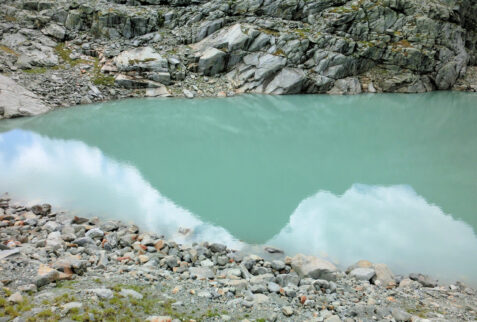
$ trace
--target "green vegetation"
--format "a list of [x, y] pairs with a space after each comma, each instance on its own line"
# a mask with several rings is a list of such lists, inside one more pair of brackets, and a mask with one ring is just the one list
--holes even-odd
[[114, 81], [115, 81], [113, 76], [102, 74], [101, 69], [98, 58], [95, 58], [95, 60], [93, 66], [93, 73], [92, 78], [93, 84], [98, 85], [106, 86], [109, 87], [114, 85]]
[[60, 43], [55, 47], [55, 51], [58, 56], [66, 63], [73, 67], [81, 63], [87, 63], [89, 62], [81, 59], [72, 59], [70, 58], [71, 52], [71, 50], [66, 48], [65, 43]]

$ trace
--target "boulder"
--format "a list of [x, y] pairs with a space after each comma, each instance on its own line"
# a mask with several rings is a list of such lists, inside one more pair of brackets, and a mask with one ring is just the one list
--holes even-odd
[[353, 269], [349, 274], [349, 275], [354, 277], [358, 280], [370, 281], [373, 277], [375, 274], [375, 270], [371, 268], [358, 267], [358, 268]]
[[337, 267], [330, 262], [320, 258], [312, 256], [306, 256], [302, 254], [298, 254], [292, 258], [291, 262], [291, 266], [300, 277], [300, 278], [304, 278], [308, 277], [316, 279], [333, 280], [337, 279], [336, 278]]
[[198, 64], [198, 69], [199, 73], [210, 76], [212, 76], [224, 70], [225, 66], [225, 62], [226, 54], [222, 51], [212, 47], [205, 50], [200, 56]]
[[3, 112], [0, 116], [0, 118], [8, 118], [22, 116], [38, 115], [49, 111], [51, 108], [46, 105], [33, 93], [21, 86], [11, 79], [3, 75], [0, 75], [0, 106]]
[[214, 273], [211, 268], [207, 267], [193, 267], [189, 268], [189, 271], [191, 278], [195, 278], [200, 280], [204, 280], [213, 279], [214, 277]]
[[229, 52], [237, 50], [246, 50], [255, 37], [260, 32], [256, 31], [254, 32], [248, 29], [251, 29], [244, 25], [238, 23], [229, 27], [226, 27], [195, 44], [190, 46], [197, 51], [202, 51], [210, 47], [225, 49]]
[[151, 47], [147, 46], [148, 47], [141, 47], [121, 52], [118, 56], [116, 56], [113, 60], [117, 67], [119, 71], [147, 71], [164, 72], [168, 72], [168, 61], [164, 58]]
[[62, 41], [65, 39], [66, 29], [63, 27], [59, 25], [52, 23], [46, 27], [42, 29], [42, 32], [46, 35], [52, 36], [54, 38], [60, 41]]
[[337, 80], [334, 84], [334, 87], [328, 92], [329, 94], [338, 95], [351, 95], [360, 94], [362, 91], [360, 82], [358, 78], [356, 77], [350, 77], [346, 78]]
[[375, 276], [371, 279], [374, 284], [386, 287], [395, 283], [394, 275], [387, 265], [383, 264], [374, 264], [373, 267], [375, 271]]
[[267, 94], [276, 94], [280, 95], [285, 94], [299, 94], [302, 90], [305, 79], [305, 73], [301, 69], [295, 68], [283, 68], [278, 74], [274, 76], [273, 80], [267, 85], [264, 92]]

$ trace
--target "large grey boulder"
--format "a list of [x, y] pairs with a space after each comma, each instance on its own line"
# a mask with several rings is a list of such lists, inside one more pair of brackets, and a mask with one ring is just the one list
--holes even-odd
[[8, 118], [22, 116], [38, 115], [49, 111], [51, 108], [46, 105], [33, 93], [21, 86], [11, 79], [5, 76], [0, 74], [0, 118]]
[[395, 281], [394, 276], [392, 272], [387, 265], [383, 264], [374, 264], [373, 267], [375, 271], [375, 275], [372, 279], [372, 282], [377, 285], [385, 287], [395, 284]]
[[255, 80], [260, 80], [265, 79], [273, 74], [278, 71], [286, 65], [286, 58], [277, 55], [267, 54], [262, 55], [251, 58], [253, 59], [246, 59], [251, 57], [249, 56], [244, 57], [244, 62], [255, 66], [256, 68], [254, 75]]
[[292, 258], [291, 262], [291, 266], [300, 277], [301, 278], [305, 278], [309, 277], [314, 279], [335, 280], [336, 278], [337, 267], [330, 262], [320, 258], [312, 256], [306, 256], [302, 254], [298, 254]]
[[294, 68], [283, 68], [273, 79], [267, 86], [264, 92], [268, 94], [279, 94], [277, 95], [286, 94], [299, 94], [302, 90], [305, 79], [305, 74], [302, 69]]
[[350, 77], [346, 78], [337, 80], [334, 84], [334, 87], [328, 92], [329, 94], [340, 95], [351, 95], [360, 94], [362, 91], [361, 85], [359, 79], [356, 77]]
[[60, 41], [64, 40], [66, 32], [66, 29], [63, 27], [59, 25], [52, 23], [46, 27], [42, 29], [42, 32], [46, 35], [52, 36], [53, 37]]
[[246, 50], [255, 37], [260, 33], [256, 30], [250, 28], [250, 27], [240, 24], [236, 24], [229, 27], [222, 28], [220, 31], [216, 32], [199, 42], [190, 46], [197, 51], [202, 51], [209, 47], [212, 47], [225, 49], [229, 52], [236, 50]]
[[225, 64], [226, 54], [222, 51], [212, 47], [205, 50], [201, 55], [199, 59], [198, 66], [198, 71], [202, 74], [211, 76], [216, 74], [224, 70]]
[[116, 56], [113, 60], [119, 71], [145, 71], [164, 72], [168, 72], [168, 60], [164, 58], [151, 47], [147, 46], [148, 47], [141, 47], [121, 52], [118, 56]]

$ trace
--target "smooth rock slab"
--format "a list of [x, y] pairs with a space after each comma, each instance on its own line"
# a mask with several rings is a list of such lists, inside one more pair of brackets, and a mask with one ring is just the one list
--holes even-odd
[[41, 114], [49, 111], [51, 108], [46, 105], [33, 93], [21, 86], [11, 79], [5, 76], [0, 74], [0, 111], [4, 111], [0, 115], [0, 119], [22, 116], [28, 116]]

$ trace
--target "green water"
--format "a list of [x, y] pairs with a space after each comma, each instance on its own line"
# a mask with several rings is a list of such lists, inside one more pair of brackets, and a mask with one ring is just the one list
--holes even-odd
[[[477, 94], [441, 92], [415, 95], [305, 96], [241, 96], [224, 99], [150, 99], [128, 100], [60, 110], [41, 116], [0, 122], [0, 147], [4, 153], [0, 168], [0, 189], [27, 198], [47, 198], [66, 206], [114, 217], [116, 212], [127, 209], [121, 218], [140, 221], [146, 211], [148, 217], [162, 217], [161, 225], [187, 226], [189, 215], [193, 223], [204, 222], [226, 230], [232, 237], [247, 243], [273, 243], [288, 250], [317, 253], [325, 252], [343, 263], [378, 252], [377, 260], [387, 260], [404, 249], [451, 238], [456, 242], [440, 247], [468, 247], [461, 252], [477, 251], [477, 125]], [[160, 205], [170, 203], [181, 213], [169, 220]], [[385, 238], [393, 249], [379, 248]], [[415, 225], [421, 226], [423, 236], [416, 237]], [[149, 196], [134, 206], [135, 198]], [[446, 236], [452, 229], [456, 225], [455, 234]], [[463, 261], [458, 267], [474, 264]], [[37, 148], [27, 150], [35, 141]], [[90, 174], [88, 168], [100, 167]], [[337, 250], [338, 245], [350, 251]], [[106, 169], [114, 163], [114, 171]], [[393, 236], [393, 229], [402, 232]], [[148, 219], [147, 227], [155, 224]], [[160, 203], [151, 202], [160, 197]], [[422, 255], [412, 253], [415, 259]]]

